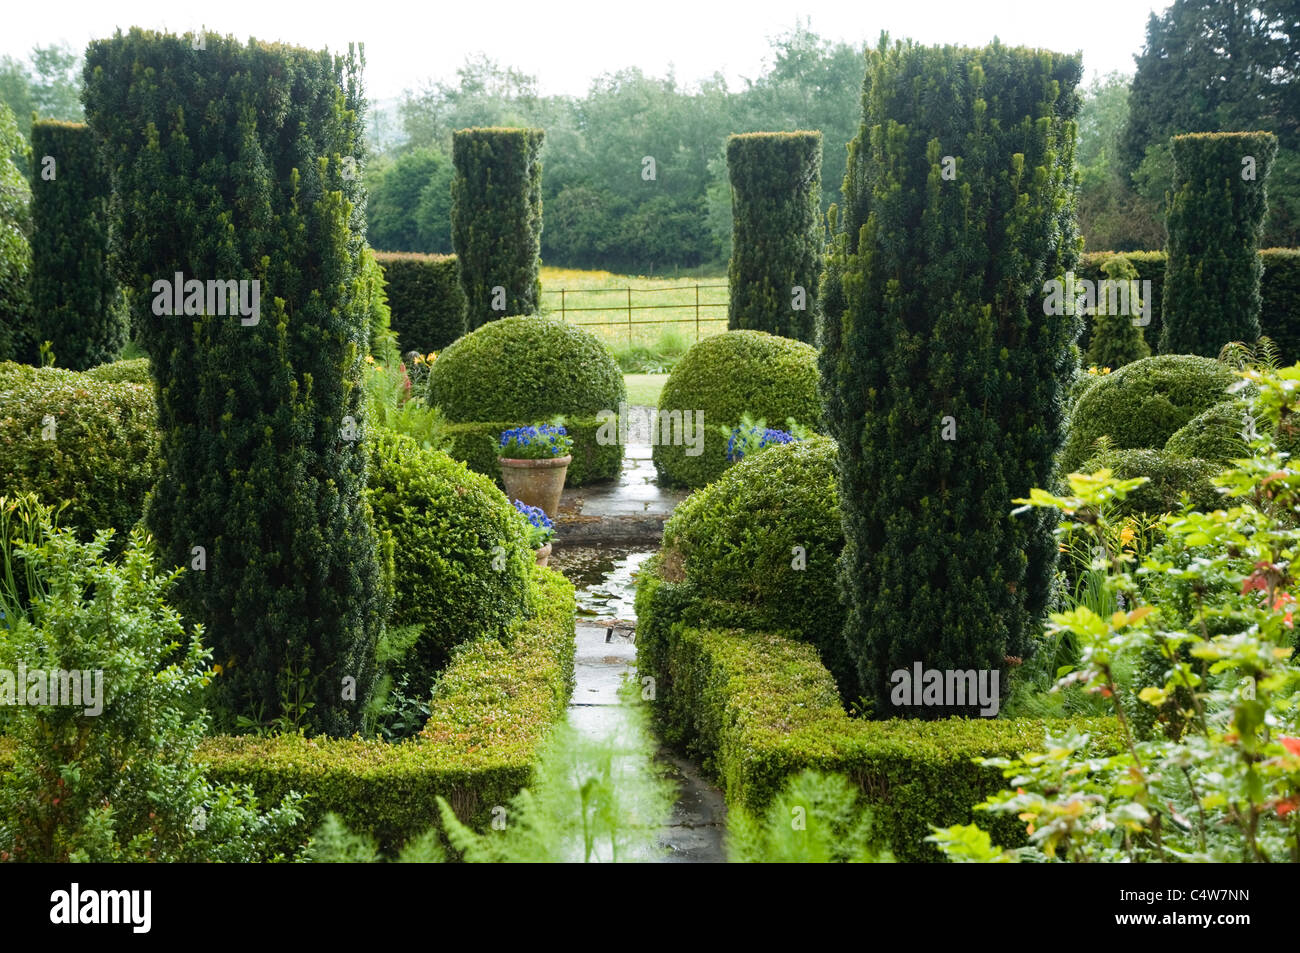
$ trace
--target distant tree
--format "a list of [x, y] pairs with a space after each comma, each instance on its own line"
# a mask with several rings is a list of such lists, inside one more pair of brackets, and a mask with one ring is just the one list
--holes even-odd
[[370, 191], [368, 210], [370, 244], [377, 249], [445, 254], [451, 252], [450, 224], [452, 167], [450, 158], [435, 148], [426, 146], [414, 149], [381, 166], [372, 175], [368, 183]]

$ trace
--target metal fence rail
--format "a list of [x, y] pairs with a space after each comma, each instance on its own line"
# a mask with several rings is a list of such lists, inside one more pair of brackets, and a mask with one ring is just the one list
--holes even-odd
[[[728, 284], [699, 284], [685, 287], [651, 288], [559, 289], [544, 289], [542, 295], [559, 295], [558, 307], [552, 307], [549, 313], [557, 313], [566, 321], [570, 313], [595, 312], [625, 312], [628, 320], [583, 321], [578, 319], [571, 322], [577, 326], [614, 328], [626, 325], [628, 332], [628, 343], [632, 343], [634, 325], [658, 324], [695, 323], [696, 342], [700, 337], [700, 325], [727, 321], [728, 296], [724, 293], [721, 301], [701, 300], [700, 291], [721, 289], [726, 293]], [[633, 294], [678, 293], [693, 292], [694, 301], [681, 304], [633, 304]], [[627, 295], [625, 303], [595, 306], [575, 306], [569, 302], [569, 296], [587, 294], [621, 294]], [[658, 310], [694, 311], [693, 316], [644, 320], [634, 320], [633, 312]], [[723, 309], [721, 317], [705, 317], [701, 313], [710, 309]]]

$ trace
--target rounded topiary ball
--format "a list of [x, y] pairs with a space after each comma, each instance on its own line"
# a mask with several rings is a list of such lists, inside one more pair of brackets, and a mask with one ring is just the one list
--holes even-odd
[[[1185, 425], [1169, 437], [1164, 448], [1167, 453], [1186, 458], [1198, 458], [1223, 464], [1251, 455], [1251, 450], [1242, 434], [1246, 427], [1246, 419], [1250, 412], [1250, 402], [1241, 399], [1220, 402], [1194, 417]], [[1258, 426], [1262, 432], [1263, 421]]]
[[[660, 396], [658, 431], [653, 437], [653, 461], [663, 484], [699, 488], [718, 478], [729, 464], [726, 458], [727, 439], [719, 428], [737, 426], [744, 414], [764, 420], [770, 428], [785, 429], [787, 418], [818, 431], [822, 425], [822, 406], [818, 391], [817, 351], [809, 344], [752, 330], [736, 330], [707, 338], [694, 345], [675, 366]], [[662, 415], [678, 411], [694, 425], [702, 411], [703, 440], [693, 448], [682, 436], [682, 427], [670, 416], [667, 428]], [[689, 435], [698, 442], [701, 435], [693, 429]]]
[[1104, 468], [1110, 469], [1115, 478], [1124, 480], [1146, 477], [1149, 481], [1126, 495], [1124, 500], [1116, 504], [1116, 512], [1121, 515], [1142, 514], [1151, 516], [1180, 511], [1182, 494], [1186, 493], [1193, 508], [1199, 511], [1211, 511], [1221, 506], [1221, 498], [1212, 481], [1224, 468], [1221, 464], [1197, 458], [1179, 456], [1164, 450], [1131, 449], [1105, 451], [1091, 458], [1082, 468], [1090, 474]]
[[87, 534], [112, 528], [120, 540], [141, 519], [146, 495], [160, 475], [161, 464], [154, 392], [152, 385], [107, 382], [79, 372], [48, 367], [17, 370], [15, 365], [0, 366], [0, 493], [32, 492], [46, 505], [68, 504], [58, 522]]
[[484, 636], [504, 638], [510, 625], [526, 610], [528, 578], [535, 559], [528, 540], [524, 519], [489, 478], [472, 471], [440, 451], [423, 449], [412, 438], [376, 427], [370, 442], [370, 471], [368, 495], [379, 539], [391, 547], [394, 604], [389, 622], [394, 627], [421, 625], [423, 630], [400, 670], [411, 675], [410, 689], [426, 692], [436, 673], [446, 666], [453, 646]]
[[815, 646], [847, 698], [856, 698], [856, 673], [841, 634], [844, 616], [836, 584], [837, 560], [844, 545], [836, 477], [836, 444], [828, 438], [817, 436], [804, 441], [769, 447], [742, 460], [710, 485], [681, 502], [665, 526], [659, 570], [666, 581], [686, 584], [694, 603], [689, 612], [691, 625], [712, 624], [762, 630], [791, 630]]
[[1113, 449], [1162, 449], [1169, 438], [1198, 414], [1229, 398], [1225, 390], [1239, 378], [1229, 367], [1213, 359], [1188, 355], [1163, 355], [1137, 361], [1098, 379], [1079, 398], [1073, 409], [1068, 435], [1059, 459], [1062, 474], [1077, 471], [1095, 452], [1094, 444], [1100, 437], [1108, 437]]
[[598, 338], [588, 332], [557, 319], [523, 316], [494, 320], [457, 340], [440, 353], [429, 376], [429, 400], [440, 407], [450, 422], [496, 421], [524, 423], [547, 419], [554, 416], [593, 417], [602, 409], [617, 413], [620, 402], [626, 400], [626, 389], [619, 365]]

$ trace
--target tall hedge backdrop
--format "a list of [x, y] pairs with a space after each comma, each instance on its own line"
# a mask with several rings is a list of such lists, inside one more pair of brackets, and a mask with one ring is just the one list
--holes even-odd
[[757, 330], [805, 341], [812, 341], [817, 285], [822, 267], [821, 182], [822, 141], [820, 132], [735, 134], [727, 139], [726, 153], [732, 192], [733, 227], [729, 279], [728, 328]]
[[[114, 268], [132, 295], [141, 337], [156, 378], [165, 469], [146, 513], [167, 564], [186, 566], [178, 596], [186, 618], [203, 624], [221, 672], [213, 684], [219, 724], [227, 727], [237, 714], [335, 733], [353, 732], [373, 681], [373, 648], [385, 601], [373, 532], [364, 500], [366, 460], [360, 441], [346, 439], [349, 416], [364, 433], [360, 364], [369, 334], [359, 267], [364, 236], [364, 204], [348, 158], [359, 156], [362, 102], [357, 58], [207, 35], [205, 42], [135, 29], [89, 45], [85, 69], [87, 117], [103, 144], [115, 184]], [[246, 325], [240, 316], [154, 314], [154, 284], [179, 272], [187, 279], [260, 282], [260, 320]]]
[[[541, 149], [545, 133], [539, 129], [487, 128], [458, 130], [453, 137], [452, 240], [467, 301], [467, 328], [472, 331], [488, 321], [511, 315], [532, 314], [539, 312], [541, 287], [538, 273], [542, 226]], [[504, 289], [504, 299], [494, 302], [494, 287]]]
[[1001, 46], [973, 49], [883, 43], [868, 55], [860, 132], [851, 145], [844, 187], [844, 211], [829, 256], [824, 299], [822, 373], [830, 427], [840, 446], [840, 485], [846, 540], [841, 573], [849, 610], [845, 633], [877, 715], [972, 713], [972, 708], [900, 708], [890, 705], [890, 673], [921, 661], [928, 669], [1005, 669], [1004, 657], [1024, 651], [1032, 620], [1044, 610], [1056, 551], [1050, 520], [1009, 516], [1013, 499], [1048, 483], [1063, 433], [1062, 399], [1074, 365], [1078, 318], [1044, 318], [1042, 283], [1070, 269], [1078, 253], [1074, 219], [1074, 148], [1079, 57]]
[[129, 334], [128, 318], [118, 285], [110, 273], [108, 259], [109, 175], [90, 129], [86, 124], [38, 120], [32, 127], [33, 178], [32, 185], [32, 262], [31, 326], [37, 342], [48, 341], [59, 365], [81, 370], [116, 359]]
[[1224, 344], [1234, 341], [1252, 342], [1260, 336], [1260, 282], [1263, 268], [1258, 254], [1266, 208], [1266, 181], [1277, 151], [1277, 138], [1270, 133], [1194, 133], [1173, 138], [1174, 178], [1168, 213], [1168, 258], [1160, 350], [1164, 353], [1192, 353], [1215, 358]]

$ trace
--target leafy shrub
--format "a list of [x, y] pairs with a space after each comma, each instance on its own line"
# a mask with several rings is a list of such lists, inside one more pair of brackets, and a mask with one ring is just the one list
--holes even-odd
[[429, 406], [421, 395], [416, 394], [410, 377], [404, 365], [390, 365], [368, 360], [362, 375], [367, 399], [367, 419], [372, 427], [380, 427], [411, 437], [424, 449], [443, 450], [450, 444], [445, 418], [439, 408]]
[[197, 633], [187, 637], [180, 616], [166, 602], [178, 574], [158, 575], [146, 536], [136, 529], [118, 563], [106, 560], [108, 534], [102, 532], [91, 543], [80, 543], [69, 531], [53, 530], [45, 522], [40, 545], [20, 545], [21, 558], [34, 564], [46, 593], [0, 642], [0, 668], [10, 674], [21, 664], [31, 673], [72, 672], [82, 691], [70, 696], [77, 704], [16, 705], [8, 714], [13, 759], [0, 790], [0, 858], [27, 861], [255, 861], [276, 858], [272, 845], [301, 820], [297, 795], [288, 795], [276, 809], [261, 815], [256, 797], [246, 788], [213, 787], [194, 756], [209, 720], [193, 710], [196, 694], [213, 677]]
[[[214, 718], [220, 726], [285, 718], [308, 731], [350, 734], [360, 726], [375, 671], [374, 648], [384, 613], [380, 565], [364, 497], [366, 458], [362, 442], [341, 436], [351, 417], [365, 433], [361, 366], [372, 337], [373, 284], [365, 269], [364, 196], [360, 180], [347, 172], [362, 159], [363, 107], [357, 58], [207, 34], [205, 51], [196, 53], [189, 38], [134, 29], [91, 44], [86, 53], [85, 113], [109, 160], [115, 191], [114, 267], [136, 310], [137, 333], [158, 382], [159, 423], [166, 463], [146, 514], [166, 565], [192, 565], [201, 546], [207, 568], [183, 576], [175, 594], [185, 618], [203, 623], [224, 676], [213, 685]], [[191, 281], [258, 281], [260, 308], [256, 324], [235, 317], [154, 315], [155, 284], [179, 272]]]
[[440, 452], [421, 449], [412, 439], [377, 429], [369, 442], [371, 458], [369, 497], [379, 535], [390, 538], [393, 549], [395, 598], [389, 624], [397, 626], [420, 625], [424, 628], [406, 665], [416, 690], [428, 689], [438, 671], [445, 667], [455, 646], [481, 637], [504, 638], [511, 624], [524, 611], [529, 565], [534, 559], [523, 520], [502, 493], [485, 478]]
[[[541, 129], [484, 128], [458, 130], [453, 134], [452, 239], [467, 304], [467, 326], [471, 330], [508, 315], [535, 314], [540, 310], [539, 254], [542, 228], [541, 149], [545, 134]], [[494, 307], [494, 287], [504, 288], [504, 307]]]
[[384, 271], [373, 251], [367, 246], [361, 250], [358, 280], [358, 295], [368, 328], [367, 354], [387, 364], [397, 363], [398, 358], [397, 338], [391, 326], [391, 313], [388, 301]]
[[148, 358], [135, 358], [128, 360], [120, 360], [94, 366], [84, 372], [88, 377], [112, 383], [131, 383], [147, 385], [152, 388], [153, 382]]
[[[31, 327], [37, 341], [50, 341], [59, 364], [78, 371], [116, 358], [128, 338], [129, 322], [125, 300], [109, 270], [108, 247], [110, 185], [108, 170], [88, 125], [43, 119], [32, 124], [32, 151], [37, 164], [32, 196], [32, 242]], [[45, 176], [45, 156], [54, 159], [50, 177]]]
[[[982, 49], [882, 42], [868, 56], [860, 129], [849, 150], [842, 216], [837, 215], [822, 293], [820, 364], [829, 430], [840, 445], [840, 492], [847, 536], [842, 576], [849, 607], [847, 636], [866, 691], [881, 712], [890, 704], [890, 673], [920, 660], [937, 669], [1003, 670], [1006, 657], [1021, 655], [1050, 598], [1057, 549], [1044, 516], [1009, 521], [1010, 500], [1049, 478], [1066, 430], [1063, 407], [1076, 359], [1077, 317], [1044, 318], [1043, 281], [1063, 279], [1076, 260], [1074, 130], [1081, 65], [1079, 57], [993, 44]], [[919, 710], [930, 718], [945, 712], [938, 705]]]
[[[1135, 325], [1133, 315], [1139, 311], [1139, 301], [1130, 298], [1126, 313], [1109, 314], [1110, 297], [1099, 294], [1093, 321], [1093, 330], [1086, 357], [1088, 364], [1117, 369], [1131, 362], [1149, 357], [1151, 353], [1143, 335], [1143, 329]], [[1138, 280], [1138, 271], [1123, 255], [1117, 255], [1102, 264], [1103, 281], [1127, 283]]]
[[1227, 398], [1226, 390], [1236, 379], [1230, 368], [1212, 359], [1188, 355], [1162, 355], [1137, 361], [1099, 379], [1080, 397], [1073, 410], [1068, 436], [1059, 458], [1062, 474], [1077, 470], [1093, 453], [1093, 445], [1099, 437], [1108, 437], [1114, 449], [1157, 449], [1196, 415]]
[[[329, 812], [313, 835], [304, 853], [303, 862], [318, 863], [375, 863], [381, 860], [380, 852], [374, 839], [368, 835], [352, 833], [336, 813]], [[431, 830], [407, 843], [396, 858], [398, 863], [439, 863], [445, 861], [446, 857], [436, 831]]]
[[[731, 135], [726, 142], [726, 155], [731, 184], [733, 220], [728, 326], [730, 330], [752, 329], [804, 341], [812, 341], [817, 286], [822, 265], [821, 178], [822, 145], [820, 132], [785, 132]], [[795, 287], [803, 290], [803, 302], [795, 302]]]
[[516, 424], [558, 416], [590, 417], [605, 409], [616, 411], [627, 396], [620, 368], [597, 337], [556, 318], [512, 317], [494, 321], [466, 335], [440, 353], [429, 375], [429, 395], [452, 422], [500, 420]]
[[872, 848], [872, 811], [858, 804], [861, 794], [841, 775], [808, 770], [787, 780], [786, 786], [761, 816], [754, 816], [740, 807], [728, 813], [727, 849], [730, 862], [769, 863], [889, 862], [893, 859], [888, 850], [878, 852]]
[[0, 102], [0, 361], [13, 357], [33, 361], [36, 343], [27, 325], [29, 294], [28, 281], [31, 263], [29, 202], [31, 197], [30, 186], [12, 159], [26, 151], [27, 144], [18, 127], [13, 113], [6, 103]]
[[660, 418], [668, 411], [680, 411], [685, 421], [691, 413], [702, 412], [705, 438], [699, 455], [688, 455], [687, 441], [665, 442], [661, 433], [653, 448], [653, 460], [660, 478], [666, 484], [700, 488], [718, 477], [728, 466], [725, 443], [716, 436], [716, 427], [737, 422], [746, 414], [769, 420], [793, 420], [816, 431], [821, 425], [821, 402], [818, 393], [817, 351], [809, 344], [757, 331], [745, 330], [728, 332], [701, 340], [676, 364], [659, 398]]
[[1134, 450], [1106, 450], [1096, 455], [1083, 466], [1083, 472], [1095, 473], [1104, 468], [1111, 470], [1116, 479], [1146, 478], [1147, 482], [1129, 493], [1125, 500], [1116, 504], [1118, 515], [1141, 514], [1155, 515], [1180, 511], [1182, 493], [1188, 494], [1193, 506], [1200, 509], [1213, 508], [1219, 504], [1219, 496], [1214, 488], [1213, 479], [1224, 467], [1219, 463], [1175, 455], [1165, 450]]
[[102, 529], [115, 529], [121, 539], [142, 517], [147, 496], [162, 470], [153, 386], [131, 383], [111, 383], [87, 374], [53, 368], [30, 368], [17, 374], [0, 371], [0, 484], [7, 492], [30, 491], [50, 506], [68, 502], [60, 522], [87, 535]]
[[[1089, 280], [1098, 284], [1106, 279], [1105, 266], [1112, 258], [1120, 256], [1137, 272], [1136, 279], [1140, 282], [1151, 281], [1149, 299], [1146, 303], [1150, 309], [1151, 323], [1143, 328], [1143, 337], [1150, 348], [1155, 348], [1160, 340], [1162, 325], [1162, 299], [1166, 260], [1165, 251], [1134, 251], [1130, 252], [1092, 251], [1081, 255], [1074, 269], [1076, 278]], [[1092, 322], [1086, 322], [1078, 343], [1082, 352], [1086, 353], [1091, 345]]]
[[[1164, 314], [1160, 348], [1162, 353], [1180, 352], [1215, 357], [1224, 345], [1234, 341], [1254, 342], [1260, 335], [1260, 282], [1263, 266], [1257, 252], [1267, 205], [1265, 184], [1277, 150], [1277, 138], [1269, 132], [1242, 133], [1197, 133], [1173, 137], [1174, 179], [1168, 210], [1168, 260], [1163, 301]], [[1252, 157], [1254, 177], [1246, 177], [1243, 158]]]
[[828, 438], [816, 437], [807, 441], [774, 447], [729, 469], [714, 483], [684, 499], [665, 525], [661, 561], [665, 577], [686, 587], [693, 604], [686, 612], [694, 624], [740, 625], [759, 630], [786, 630], [813, 644], [847, 699], [857, 698], [857, 676], [841, 634], [844, 616], [834, 575], [844, 539], [836, 483], [836, 447]]
[[1223, 401], [1203, 411], [1170, 436], [1164, 447], [1165, 452], [1180, 457], [1197, 458], [1220, 464], [1226, 464], [1249, 455], [1249, 444], [1243, 434], [1249, 432], [1251, 407], [1249, 401], [1241, 399]]
[[375, 255], [383, 269], [393, 330], [397, 335], [401, 351], [417, 350], [421, 352], [440, 351], [463, 335], [466, 330], [466, 297], [460, 282], [459, 264], [454, 255], [425, 255], [413, 253], [380, 252]]
[[[601, 431], [609, 428], [604, 419], [565, 417], [565, 428], [574, 445], [570, 452], [572, 457], [566, 473], [566, 486], [575, 487], [618, 476], [621, 470], [623, 448], [618, 442], [602, 440]], [[483, 421], [485, 422], [448, 424], [445, 429], [450, 445], [447, 449], [448, 455], [463, 462], [472, 470], [500, 481], [499, 451], [500, 447], [499, 437], [502, 432], [516, 425], [518, 421]]]

